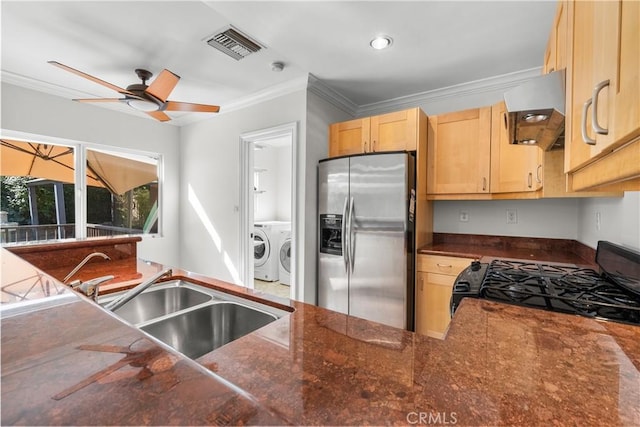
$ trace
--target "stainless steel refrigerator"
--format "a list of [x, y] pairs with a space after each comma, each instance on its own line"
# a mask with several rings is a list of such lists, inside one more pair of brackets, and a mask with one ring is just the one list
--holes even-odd
[[322, 160], [318, 167], [318, 305], [335, 311], [405, 329], [414, 330], [414, 254], [415, 156], [411, 153], [401, 152], [358, 155]]

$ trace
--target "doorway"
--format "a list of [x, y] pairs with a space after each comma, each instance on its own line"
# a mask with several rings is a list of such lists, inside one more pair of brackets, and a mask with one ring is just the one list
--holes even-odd
[[296, 168], [297, 122], [247, 133], [240, 135], [241, 151], [241, 185], [240, 222], [241, 278], [244, 286], [257, 289], [274, 295], [293, 299], [296, 294], [296, 261], [295, 250], [297, 243], [296, 234], [296, 193], [294, 183]]

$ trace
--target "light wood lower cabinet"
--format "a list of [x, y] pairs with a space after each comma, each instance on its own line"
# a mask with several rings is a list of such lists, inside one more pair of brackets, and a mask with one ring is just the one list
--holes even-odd
[[474, 260], [469, 258], [449, 257], [434, 255], [418, 255], [417, 260], [416, 291], [416, 298], [415, 309], [416, 317], [415, 326], [416, 332], [436, 338], [443, 338], [451, 320], [450, 311], [450, 302], [454, 283], [457, 275]]

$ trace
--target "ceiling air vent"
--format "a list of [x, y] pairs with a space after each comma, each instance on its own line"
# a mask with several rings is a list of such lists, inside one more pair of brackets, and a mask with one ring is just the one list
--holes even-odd
[[208, 44], [229, 56], [237, 60], [239, 60], [262, 49], [262, 46], [247, 36], [241, 33], [233, 27], [229, 27], [216, 33], [216, 34], [207, 40]]

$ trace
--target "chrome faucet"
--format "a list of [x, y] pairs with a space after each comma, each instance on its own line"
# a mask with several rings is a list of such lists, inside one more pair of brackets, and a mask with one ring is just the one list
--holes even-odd
[[172, 269], [169, 268], [162, 271], [145, 281], [139, 284], [121, 296], [110, 302], [103, 307], [106, 309], [112, 311], [116, 310], [134, 298], [139, 294], [155, 283], [163, 277], [172, 275]]
[[100, 256], [106, 260], [110, 260], [111, 258], [107, 255], [101, 252], [95, 252], [86, 256], [68, 275], [64, 277], [63, 282], [63, 283], [67, 284], [68, 280], [80, 270], [88, 261], [94, 257], [99, 256]]
[[91, 298], [95, 301], [97, 301], [99, 290], [99, 285], [105, 282], [112, 280], [115, 277], [112, 275], [108, 275], [89, 280], [85, 282], [77, 281], [72, 282], [71, 286], [73, 290], [78, 290], [84, 293], [86, 296]]

